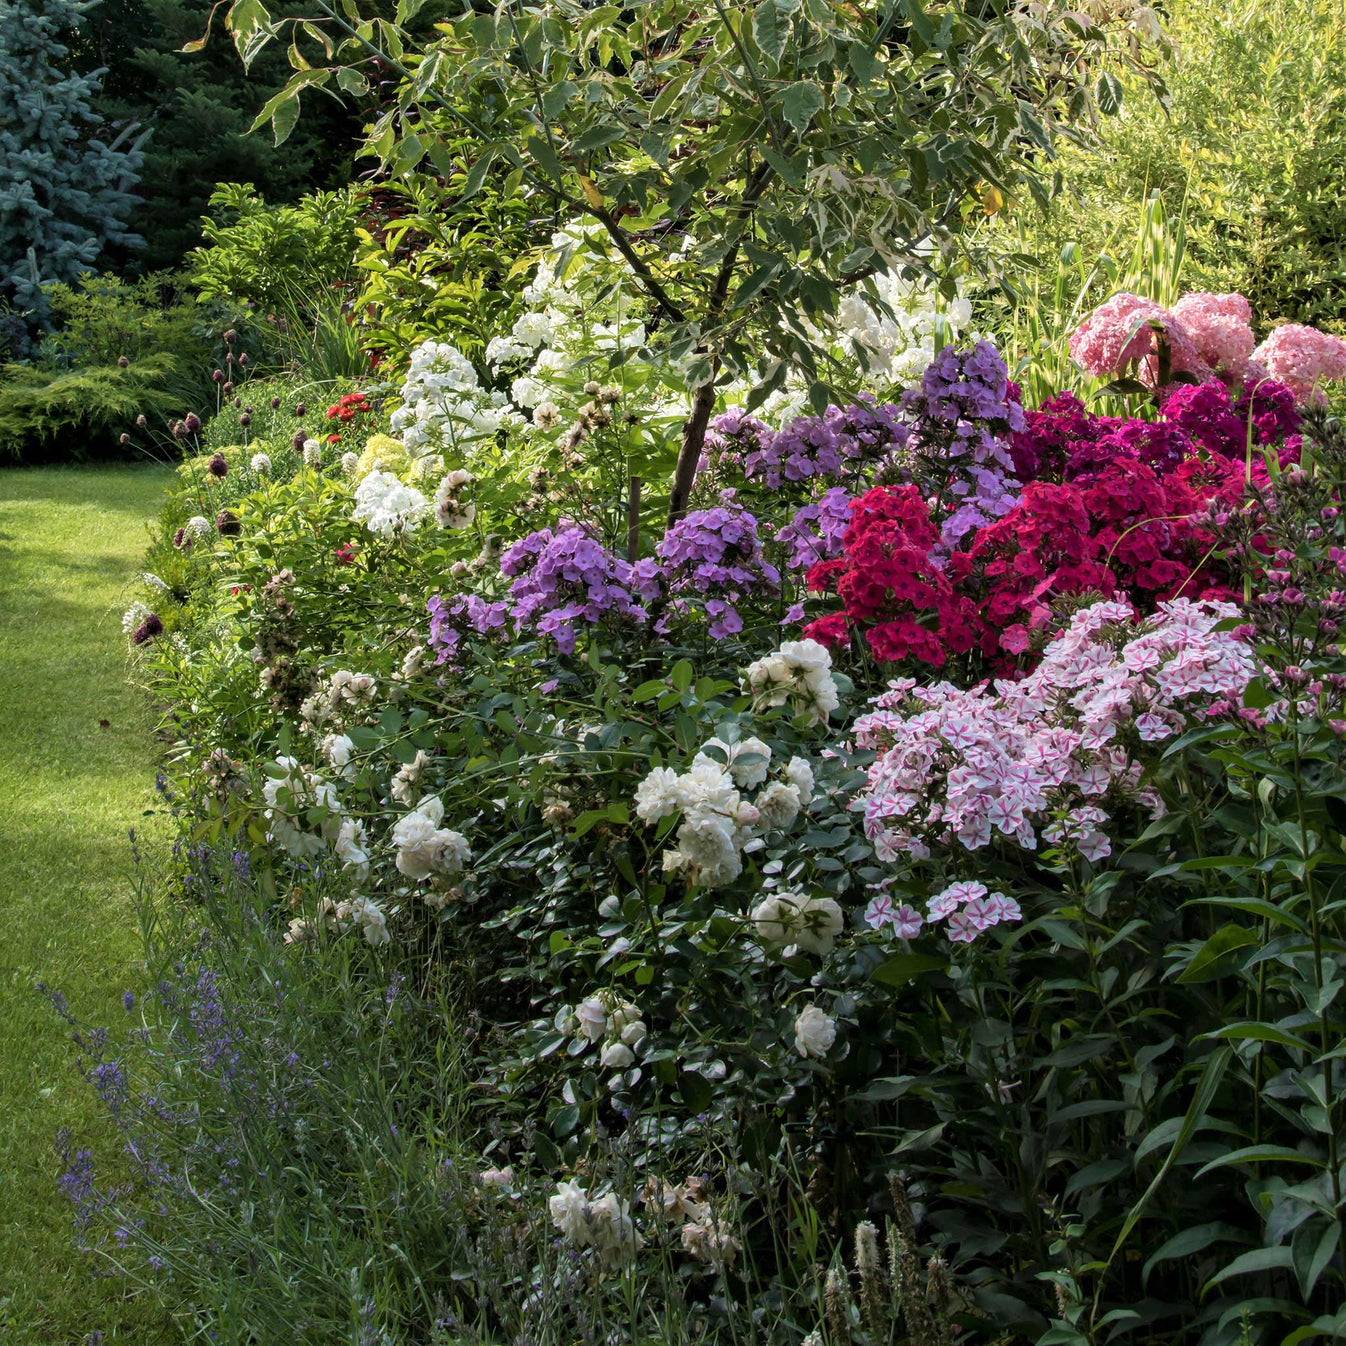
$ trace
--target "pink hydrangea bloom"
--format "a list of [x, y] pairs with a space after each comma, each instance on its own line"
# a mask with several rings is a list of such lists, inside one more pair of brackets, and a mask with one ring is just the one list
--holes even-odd
[[1265, 365], [1271, 376], [1290, 387], [1300, 400], [1324, 401], [1321, 384], [1346, 379], [1346, 340], [1309, 326], [1286, 324], [1273, 330], [1253, 353], [1253, 359]]
[[1154, 387], [1158, 376], [1156, 333], [1151, 322], [1162, 324], [1169, 349], [1171, 372], [1187, 372], [1203, 379], [1212, 373], [1183, 322], [1156, 303], [1127, 292], [1120, 292], [1094, 310], [1080, 325], [1069, 340], [1070, 355], [1083, 369], [1097, 377], [1106, 377], [1123, 372], [1132, 362], [1139, 362], [1139, 378], [1149, 386]]
[[1247, 367], [1256, 343], [1251, 324], [1251, 307], [1241, 294], [1218, 294], [1197, 291], [1184, 296], [1173, 306], [1172, 315], [1180, 321], [1191, 337], [1201, 358], [1227, 378], [1240, 378]]

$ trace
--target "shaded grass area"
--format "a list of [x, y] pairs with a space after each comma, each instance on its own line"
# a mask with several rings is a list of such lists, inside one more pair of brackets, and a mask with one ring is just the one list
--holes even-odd
[[116, 1148], [74, 1068], [66, 1030], [34, 987], [39, 980], [64, 993], [81, 1019], [100, 1024], [123, 1016], [121, 993], [142, 949], [132, 898], [129, 828], [154, 831], [153, 749], [149, 708], [127, 684], [120, 616], [147, 537], [145, 528], [173, 474], [165, 468], [113, 467], [0, 471], [0, 909], [5, 914], [0, 944], [0, 1341], [82, 1343], [96, 1331], [108, 1342], [154, 1343], [173, 1339], [161, 1307], [98, 1275], [98, 1263], [71, 1249], [71, 1212], [56, 1186], [60, 1168], [51, 1143], [58, 1127], [71, 1127], [80, 1142], [99, 1137], [103, 1154]]

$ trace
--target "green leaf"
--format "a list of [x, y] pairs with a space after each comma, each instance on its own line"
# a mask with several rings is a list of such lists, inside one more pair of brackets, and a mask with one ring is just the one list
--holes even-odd
[[1339, 1233], [1337, 1221], [1324, 1219], [1307, 1222], [1294, 1232], [1291, 1248], [1294, 1268], [1304, 1300], [1309, 1300], [1323, 1271], [1336, 1251]]
[[553, 1114], [550, 1120], [550, 1125], [553, 1132], [557, 1137], [563, 1139], [575, 1131], [580, 1121], [580, 1109], [573, 1105], [568, 1105], [561, 1108]]
[[1114, 74], [1105, 71], [1098, 79], [1095, 92], [1099, 110], [1109, 116], [1117, 114], [1121, 108], [1123, 100], [1123, 86]]
[[943, 970], [947, 965], [947, 960], [938, 956], [927, 954], [906, 953], [896, 955], [874, 969], [870, 975], [871, 979], [890, 986], [900, 986], [922, 974]]
[[1247, 1242], [1247, 1234], [1235, 1226], [1221, 1222], [1212, 1222], [1187, 1229], [1169, 1239], [1157, 1249], [1145, 1263], [1142, 1269], [1142, 1287], [1146, 1284], [1152, 1268], [1160, 1262], [1188, 1257], [1207, 1248], [1217, 1242]]
[[618, 123], [591, 127], [574, 140], [572, 148], [576, 153], [584, 154], [602, 148], [623, 138], [626, 134], [626, 128]]
[[694, 679], [694, 668], [690, 661], [683, 659], [676, 662], [668, 678], [674, 688], [680, 693], [686, 692], [691, 686]]
[[713, 1090], [711, 1084], [700, 1074], [688, 1071], [680, 1073], [678, 1088], [681, 1099], [690, 1112], [697, 1114], [704, 1112], [709, 1106], [713, 1098]]
[[1221, 927], [1215, 934], [1208, 938], [1176, 979], [1180, 984], [1197, 984], [1215, 980], [1230, 973], [1241, 960], [1239, 956], [1243, 950], [1260, 943], [1259, 934], [1244, 927], [1232, 924]]
[[752, 19], [752, 32], [758, 48], [778, 66], [790, 36], [791, 18], [798, 8], [798, 0], [764, 0], [754, 12]]
[[578, 86], [571, 80], [564, 80], [550, 88], [542, 95], [541, 104], [544, 115], [550, 119], [555, 120], [579, 91]]
[[1148, 1205], [1201, 1122], [1223, 1079], [1233, 1055], [1232, 1047], [1222, 1046], [1215, 1051], [1204, 1065], [1198, 1086], [1167, 1156], [1145, 1192], [1131, 1208], [1108, 1257], [1107, 1267], [1113, 1262]]
[[261, 0], [234, 0], [226, 18], [226, 29], [232, 33], [235, 45], [246, 72], [258, 54], [275, 33], [273, 20]]
[[811, 81], [798, 81], [786, 87], [781, 97], [782, 114], [797, 134], [802, 136], [814, 118], [825, 107], [825, 100], [821, 86]]
[[1312, 1156], [1282, 1145], [1262, 1144], [1239, 1148], [1217, 1158], [1204, 1165], [1195, 1176], [1199, 1178], [1209, 1172], [1223, 1166], [1265, 1161], [1298, 1163], [1322, 1167], [1321, 1161]]
[[1315, 1049], [1307, 1040], [1267, 1023], [1252, 1021], [1245, 1021], [1228, 1025], [1201, 1036], [1196, 1040], [1209, 1039], [1225, 1039], [1235, 1041], [1269, 1041], [1312, 1054]]
[[935, 38], [935, 29], [920, 0], [903, 0], [902, 7], [905, 11], [912, 29], [922, 44], [927, 47], [933, 46]]
[[1207, 1290], [1234, 1276], [1253, 1274], [1271, 1270], [1290, 1269], [1294, 1266], [1291, 1247], [1272, 1247], [1254, 1250], [1240, 1256], [1211, 1278], [1204, 1289]]

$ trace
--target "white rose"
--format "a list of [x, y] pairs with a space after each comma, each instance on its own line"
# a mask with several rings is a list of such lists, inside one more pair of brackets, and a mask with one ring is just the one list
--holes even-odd
[[549, 1199], [548, 1208], [553, 1225], [567, 1238], [576, 1243], [587, 1241], [587, 1224], [586, 1217], [588, 1206], [586, 1189], [573, 1182], [558, 1182], [556, 1194]]
[[633, 1051], [623, 1041], [612, 1041], [605, 1045], [600, 1057], [600, 1065], [606, 1069], [622, 1070], [631, 1065], [635, 1059]]
[[836, 1022], [817, 1006], [811, 1004], [804, 1009], [795, 1020], [795, 1047], [801, 1057], [824, 1058], [836, 1041]]
[[786, 780], [798, 790], [801, 804], [806, 804], [812, 797], [815, 786], [815, 777], [810, 763], [804, 758], [796, 756], [791, 758], [785, 769]]
[[826, 954], [834, 947], [836, 937], [844, 929], [844, 915], [838, 903], [830, 898], [810, 898], [799, 911], [793, 931], [793, 940], [800, 949], [818, 954]]
[[596, 997], [587, 997], [576, 1006], [575, 1015], [578, 1022], [578, 1031], [591, 1042], [597, 1042], [607, 1033], [608, 1013], [603, 1002]]

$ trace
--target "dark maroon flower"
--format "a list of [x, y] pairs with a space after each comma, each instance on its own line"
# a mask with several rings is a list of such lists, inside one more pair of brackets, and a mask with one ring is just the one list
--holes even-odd
[[240, 427], [247, 428], [251, 423], [251, 416], [246, 412], [240, 414], [239, 421]]
[[301, 429], [296, 431], [292, 439], [292, 446], [295, 452], [302, 453], [307, 434]]
[[234, 386], [232, 382], [226, 380], [222, 387], [222, 391], [225, 396], [231, 396], [234, 391]]
[[132, 635], [132, 642], [136, 645], [141, 645], [163, 632], [164, 628], [161, 620], [155, 613], [150, 613], [135, 629]]
[[236, 341], [237, 337], [236, 331], [232, 328], [226, 330], [223, 334], [223, 339], [226, 344], [232, 344]]
[[249, 362], [249, 358], [246, 352], [241, 352], [238, 358], [238, 364], [241, 366], [246, 366]]
[[222, 454], [217, 453], [208, 460], [207, 469], [211, 475], [220, 478], [226, 477], [228, 470], [227, 462]]
[[301, 401], [295, 405], [295, 415], [301, 417], [306, 414], [306, 404]]
[[241, 524], [238, 516], [228, 509], [221, 509], [216, 516], [215, 522], [217, 531], [221, 536], [228, 537], [238, 536], [241, 531]]
[[171, 426], [171, 432], [174, 438], [181, 440], [185, 440], [189, 434], [185, 421], [181, 420], [175, 420]]
[[225, 383], [225, 375], [223, 371], [217, 368], [212, 372], [212, 381], [217, 384]]
[[248, 414], [252, 414], [255, 408], [251, 405], [245, 405], [244, 409]]
[[129, 359], [124, 355], [120, 355], [117, 360], [117, 364], [119, 368], [125, 369], [129, 367], [130, 363]]
[[188, 413], [184, 420], [185, 427], [192, 434], [198, 433], [201, 429], [202, 424], [199, 417], [194, 413]]
[[270, 405], [271, 409], [275, 410], [279, 408], [281, 401], [279, 397], [272, 397], [270, 400]]
[[175, 532], [173, 536], [173, 545], [179, 549], [190, 549], [191, 545], [191, 538], [187, 535], [185, 527], [179, 527]]

